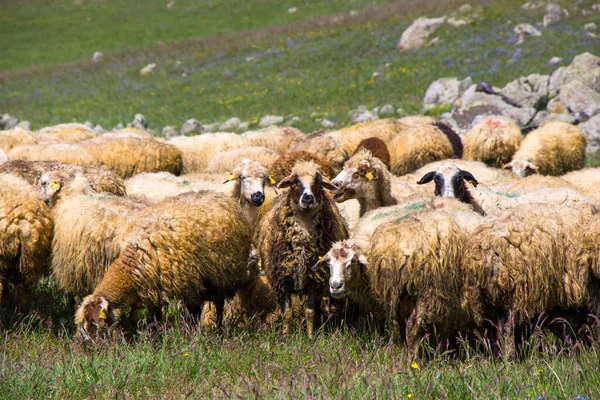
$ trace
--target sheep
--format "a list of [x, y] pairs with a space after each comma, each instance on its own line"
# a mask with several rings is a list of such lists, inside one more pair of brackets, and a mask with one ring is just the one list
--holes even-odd
[[364, 139], [371, 137], [375, 137], [387, 144], [391, 142], [393, 138], [406, 129], [408, 126], [391, 118], [356, 124], [339, 130], [326, 133], [323, 135], [336, 139], [342, 148], [348, 155], [353, 153], [357, 149], [360, 142]]
[[36, 144], [36, 139], [34, 135], [31, 131], [17, 127], [9, 130], [0, 130], [0, 147], [4, 152], [8, 152], [14, 147], [21, 145], [32, 145]]
[[[450, 337], [460, 329], [469, 326], [472, 319], [469, 311], [463, 307], [463, 292], [465, 277], [462, 268], [462, 259], [469, 233], [483, 221], [482, 217], [472, 211], [451, 211], [453, 204], [448, 211], [430, 210], [412, 212], [404, 210], [381, 222], [366, 236], [335, 243], [327, 254], [314, 266], [313, 270], [329, 267], [329, 292], [333, 298], [348, 296], [367, 310], [394, 321], [395, 332], [402, 341], [406, 341], [409, 354], [415, 356], [422, 333], [435, 331], [438, 335]], [[457, 207], [462, 207], [460, 202], [456, 202]]]
[[51, 144], [35, 144], [33, 145], [27, 144], [16, 146], [11, 149], [7, 152], [9, 159], [13, 160], [48, 161], [55, 161], [77, 165], [98, 165], [97, 158], [79, 143], [71, 144], [53, 143]]
[[240, 163], [242, 159], [246, 158], [259, 161], [268, 169], [279, 156], [279, 154], [269, 148], [263, 147], [251, 146], [227, 151], [219, 153], [210, 159], [206, 169], [207, 172], [229, 172]]
[[98, 135], [93, 129], [83, 124], [75, 123], [67, 123], [43, 128], [35, 132], [34, 134], [38, 144], [59, 143], [70, 144], [79, 142], [97, 137]]
[[24, 180], [14, 175], [1, 173], [0, 178], [2, 189], [0, 196], [0, 302], [4, 296], [13, 298], [17, 306], [21, 305], [25, 295], [24, 291], [31, 289], [47, 270], [53, 226], [48, 208], [34, 188]]
[[573, 188], [578, 189], [568, 181], [559, 177], [534, 174], [535, 175], [530, 175], [524, 178], [516, 179], [511, 180], [509, 183], [501, 185], [493, 185], [494, 190], [504, 192], [517, 192], [530, 189], [551, 188]]
[[390, 152], [391, 162], [391, 172], [396, 175], [404, 175], [417, 169], [430, 162], [453, 157], [453, 148], [449, 141], [439, 128], [431, 125], [420, 125], [406, 129], [399, 134], [389, 143], [388, 148]]
[[235, 199], [220, 193], [210, 192], [188, 192], [145, 208], [128, 231], [119, 256], [109, 268], [101, 281], [92, 294], [86, 297], [77, 311], [75, 318], [79, 333], [84, 340], [97, 335], [99, 327], [116, 324], [120, 318], [123, 307], [134, 306], [144, 303], [157, 306], [172, 300], [182, 300], [192, 312], [200, 312], [205, 301], [215, 301], [217, 312], [217, 323], [220, 327], [223, 315], [224, 301], [229, 298], [249, 279], [248, 264], [252, 231], [250, 222], [245, 212]]
[[444, 164], [451, 163], [462, 170], [469, 171], [472, 175], [476, 176], [479, 183], [487, 187], [509, 184], [515, 181], [514, 174], [508, 171], [496, 168], [489, 167], [482, 162], [453, 159], [447, 159], [433, 162], [426, 165], [413, 172], [410, 174], [417, 180], [430, 171], [435, 171]]
[[101, 138], [108, 139], [106, 138], [117, 139], [129, 138], [148, 139], [155, 139], [154, 135], [144, 130], [137, 128], [130, 127], [121, 129], [109, 132], [103, 133]]
[[525, 204], [498, 215], [479, 226], [470, 237], [464, 256], [468, 280], [466, 288], [466, 302], [473, 313], [475, 321], [481, 326], [487, 319], [500, 328], [499, 333], [508, 339], [508, 352], [514, 351], [512, 336], [514, 327], [536, 319], [537, 315], [555, 308], [564, 310], [581, 305], [586, 295], [586, 290], [580, 278], [574, 252], [577, 247], [577, 234], [584, 226], [584, 222], [597, 212], [594, 207], [584, 205], [570, 208], [548, 204]]
[[431, 125], [436, 127], [444, 133], [451, 144], [455, 158], [459, 159], [463, 157], [463, 145], [461, 137], [448, 125], [444, 122], [440, 122], [429, 116], [417, 115], [411, 115], [413, 116], [408, 116], [398, 119], [398, 121], [410, 127], [421, 125]]
[[587, 221], [582, 228], [577, 239], [577, 248], [575, 257], [576, 267], [580, 274], [579, 281], [585, 285], [587, 290], [584, 303], [586, 309], [597, 317], [600, 317], [600, 241], [600, 214], [596, 214]]
[[[326, 132], [320, 131], [296, 138], [290, 145], [288, 152], [297, 154], [299, 152], [309, 153], [318, 160], [325, 160], [332, 170], [336, 173], [340, 171], [345, 161], [348, 157], [348, 152], [342, 146], [341, 142], [336, 138], [327, 134]], [[351, 151], [355, 149], [353, 147]]]
[[201, 135], [192, 137], [180, 136], [172, 138], [164, 143], [171, 144], [179, 149], [183, 158], [183, 173], [200, 172], [205, 171], [209, 161], [215, 155], [222, 152], [250, 146], [251, 145], [249, 139], [240, 135], [232, 133], [206, 133]]
[[291, 302], [292, 294], [299, 294], [306, 297], [305, 313], [308, 335], [313, 338], [316, 320], [320, 310], [321, 296], [325, 294], [324, 282], [318, 274], [311, 273], [310, 267], [315, 264], [319, 256], [324, 255], [334, 241], [342, 240], [348, 237], [348, 230], [335, 204], [326, 194], [324, 189], [336, 189], [333, 185], [324, 179], [314, 163], [301, 161], [293, 167], [291, 174], [278, 184], [279, 188], [290, 188], [287, 194], [277, 197], [269, 211], [259, 222], [254, 237], [254, 242], [259, 253], [263, 268], [276, 295], [284, 320], [284, 333], [289, 331], [292, 315]]
[[585, 194], [600, 200], [600, 195], [598, 191], [598, 188], [600, 184], [600, 168], [585, 168], [580, 170], [570, 172], [559, 177], [566, 181]]
[[147, 172], [167, 171], [177, 175], [181, 174], [183, 168], [182, 153], [174, 146], [163, 143], [154, 139], [144, 139], [133, 137], [117, 138], [113, 138], [101, 136], [97, 138], [84, 141], [78, 144], [93, 156], [97, 161], [125, 179], [138, 173]]
[[464, 158], [468, 160], [480, 161], [492, 167], [501, 168], [508, 163], [519, 148], [523, 139], [520, 128], [510, 118], [502, 116], [487, 116], [474, 125], [466, 134], [464, 138]]
[[125, 185], [122, 178], [103, 167], [89, 166], [78, 166], [52, 161], [38, 161], [14, 160], [0, 165], [0, 172], [11, 173], [21, 177], [34, 186], [38, 186], [40, 178], [45, 171], [56, 170], [62, 170], [71, 171], [73, 174], [78, 171], [85, 175], [95, 192], [107, 192], [119, 196], [125, 196]]
[[519, 149], [513, 156], [511, 162], [505, 164], [504, 169], [510, 169], [516, 175], [522, 177], [535, 173], [558, 176], [570, 171], [583, 168], [585, 161], [585, 150], [587, 143], [587, 138], [580, 127], [560, 121], [551, 121], [527, 134]]
[[301, 131], [295, 128], [288, 126], [278, 127], [280, 126], [272, 126], [260, 130], [244, 132], [241, 136], [249, 140], [248, 146], [259, 146], [268, 148], [279, 154], [285, 153], [293, 141], [305, 135]]
[[326, 160], [306, 151], [291, 151], [282, 155], [275, 160], [269, 169], [270, 169], [272, 175], [277, 182], [289, 176], [293, 167], [297, 161], [311, 161], [317, 164], [325, 177], [329, 178], [335, 175], [333, 166]]
[[362, 148], [369, 150], [373, 156], [378, 158], [386, 167], [389, 171], [390, 167], [390, 157], [389, 152], [386, 145], [382, 140], [375, 137], [369, 137], [371, 138], [364, 139], [360, 142], [351, 157], [355, 155]]

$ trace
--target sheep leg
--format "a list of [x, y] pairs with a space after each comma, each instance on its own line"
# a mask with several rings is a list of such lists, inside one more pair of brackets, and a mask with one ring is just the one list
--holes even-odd
[[215, 300], [216, 312], [216, 320], [217, 330], [221, 330], [223, 326], [223, 319], [224, 309], [225, 299], [223, 298], [219, 298]]
[[424, 320], [423, 316], [422, 307], [417, 303], [406, 323], [406, 341], [409, 358], [412, 359], [416, 357], [418, 349], [420, 338], [424, 330], [423, 328]]
[[288, 334], [290, 329], [293, 313], [291, 295], [290, 293], [284, 293], [282, 298], [280, 301], [280, 306], [283, 316], [283, 333]]
[[500, 317], [499, 323], [499, 327], [500, 333], [503, 338], [504, 342], [504, 348], [503, 355], [506, 357], [512, 357], [515, 352], [515, 340], [514, 335], [515, 327], [514, 314], [510, 310]]
[[307, 332], [310, 339], [314, 337], [315, 326], [317, 322], [318, 315], [320, 311], [320, 306], [321, 298], [313, 291], [309, 292], [305, 308], [305, 316], [307, 327]]
[[395, 339], [404, 344], [406, 340], [406, 328], [407, 330], [406, 321], [406, 316], [403, 309], [401, 304], [398, 304], [394, 313], [393, 324], [393, 335]]

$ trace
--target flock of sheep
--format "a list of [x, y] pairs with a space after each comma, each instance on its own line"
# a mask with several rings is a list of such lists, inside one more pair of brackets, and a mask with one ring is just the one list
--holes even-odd
[[0, 132], [0, 184], [0, 300], [19, 307], [43, 275], [52, 274], [58, 286], [75, 300], [77, 335], [87, 340], [118, 326], [127, 310], [134, 323], [138, 308], [145, 305], [154, 318], [160, 318], [163, 304], [179, 300], [204, 323], [231, 324], [241, 320], [259, 320], [283, 317], [283, 332], [303, 317], [310, 337], [318, 330], [322, 311], [370, 315], [380, 327], [389, 321], [396, 336], [413, 354], [425, 335], [445, 340], [479, 329], [496, 343], [501, 335], [511, 342], [515, 331], [546, 315], [548, 320], [576, 316], [582, 325], [600, 312], [600, 169], [584, 169], [586, 137], [578, 127], [562, 122], [550, 122], [524, 136], [514, 122], [502, 116], [486, 116], [462, 137], [429, 117], [415, 116], [362, 123], [335, 131], [305, 134], [292, 127], [274, 127], [242, 134], [216, 133], [162, 140], [136, 128], [99, 134], [81, 124], [62, 124], [34, 132], [17, 129]]

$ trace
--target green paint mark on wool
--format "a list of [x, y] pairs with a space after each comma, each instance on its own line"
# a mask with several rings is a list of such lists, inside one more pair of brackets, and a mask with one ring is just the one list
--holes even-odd
[[418, 202], [412, 203], [403, 207], [404, 210], [418, 210], [423, 209], [427, 201], [420, 201]]
[[494, 192], [497, 194], [504, 197], [509, 198], [515, 198], [520, 196], [520, 194], [516, 192], [503, 193], [501, 192]]
[[186, 179], [184, 179], [182, 183], [183, 186], [187, 186], [190, 185], [190, 181]]

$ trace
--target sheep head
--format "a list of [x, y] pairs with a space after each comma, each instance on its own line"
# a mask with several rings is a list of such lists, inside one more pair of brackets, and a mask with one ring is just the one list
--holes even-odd
[[43, 172], [39, 180], [40, 192], [40, 196], [44, 202], [45, 201], [48, 206], [54, 206], [61, 196], [76, 193], [86, 194], [92, 192], [91, 184], [81, 171], [77, 171], [75, 172], [64, 169], [51, 169]]
[[534, 164], [526, 160], [513, 160], [503, 166], [503, 169], [507, 169], [512, 171], [516, 175], [523, 178], [528, 176], [534, 174], [538, 173], [539, 168]]
[[365, 275], [364, 269], [368, 264], [366, 258], [350, 240], [347, 240], [334, 243], [328, 253], [319, 260], [313, 268], [314, 271], [329, 267], [330, 276], [329, 281], [329, 289], [330, 295], [334, 298], [340, 298], [348, 294], [357, 283], [360, 277]]
[[303, 212], [311, 212], [320, 209], [321, 203], [325, 195], [323, 189], [333, 190], [337, 188], [324, 178], [314, 162], [298, 161], [293, 168], [291, 174], [285, 178], [278, 184], [278, 188], [290, 188], [288, 196], [290, 203], [293, 208]]
[[435, 195], [445, 198], [456, 198], [464, 202], [468, 202], [470, 198], [465, 182], [466, 181], [470, 183], [474, 186], [478, 186], [478, 182], [470, 172], [462, 170], [452, 163], [443, 163], [437, 170], [426, 173], [417, 183], [422, 184], [428, 183], [433, 180], [435, 183]]
[[120, 310], [112, 306], [106, 298], [102, 296], [88, 295], [83, 301], [76, 313], [75, 320], [77, 327], [77, 337], [85, 341], [98, 337], [102, 333], [106, 333], [119, 320], [120, 314]]
[[335, 186], [334, 195], [334, 200], [339, 203], [356, 198], [366, 198], [370, 196], [374, 196], [374, 191], [379, 179], [383, 173], [382, 170], [386, 168], [383, 163], [378, 159], [372, 156], [371, 151], [362, 148], [352, 157], [346, 162], [344, 168], [334, 179], [331, 183]]
[[232, 181], [236, 182], [234, 189], [234, 195], [240, 200], [257, 207], [261, 206], [265, 200], [264, 189], [265, 185], [273, 185], [275, 182], [264, 165], [258, 162], [245, 158], [241, 162], [230, 174], [229, 178], [225, 183]]

